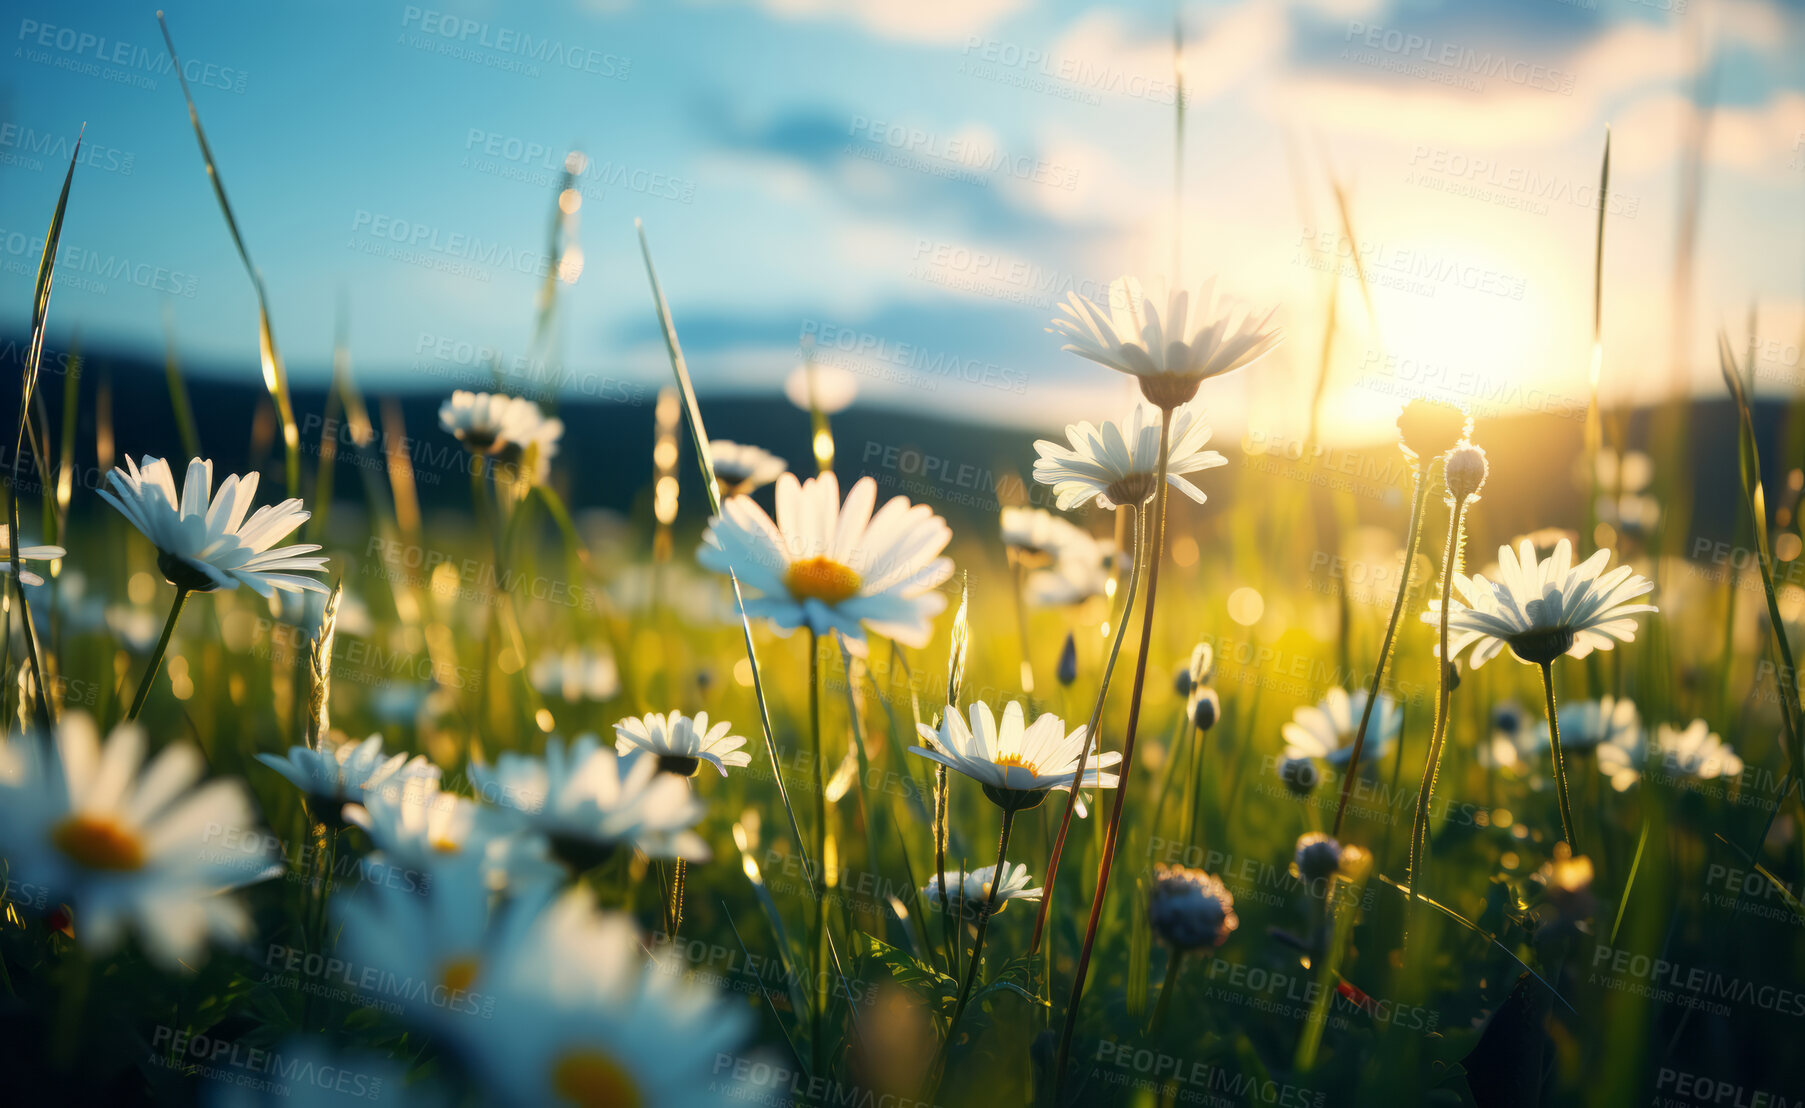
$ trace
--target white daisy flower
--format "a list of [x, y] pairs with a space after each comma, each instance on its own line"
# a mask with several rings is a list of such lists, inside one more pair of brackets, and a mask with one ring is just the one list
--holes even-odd
[[601, 702], [612, 699], [621, 690], [618, 667], [612, 655], [585, 647], [571, 646], [560, 652], [543, 655], [535, 661], [529, 671], [529, 681], [541, 695], [556, 697], [573, 704], [585, 701]]
[[690, 719], [674, 709], [667, 716], [656, 713], [624, 719], [614, 725], [617, 753], [624, 757], [637, 750], [647, 752], [656, 758], [660, 769], [684, 777], [694, 776], [702, 761], [711, 764], [725, 777], [729, 766], [742, 767], [750, 764], [751, 754], [743, 749], [748, 740], [742, 736], [729, 734], [732, 724], [723, 720], [711, 728], [708, 714], [703, 712]]
[[1596, 752], [1599, 769], [1610, 781], [1614, 789], [1619, 792], [1626, 791], [1640, 780], [1648, 755], [1648, 749], [1644, 731], [1639, 728], [1632, 731], [1614, 733], [1610, 740], [1598, 746]]
[[[974, 919], [989, 901], [997, 868], [993, 865], [970, 871], [949, 871], [928, 882], [921, 891], [924, 900], [936, 911], [943, 910], [942, 887], [943, 881], [946, 898], [952, 902], [952, 910], [967, 918]], [[1038, 903], [1044, 890], [1033, 886], [1026, 864], [1016, 864], [1012, 869], [1005, 863], [1003, 881], [996, 891], [996, 913], [1000, 913], [1012, 899]]]
[[[1000, 725], [988, 704], [977, 702], [970, 705], [970, 725], [955, 709], [946, 710], [938, 730], [926, 724], [917, 724], [923, 744], [909, 749], [981, 783], [987, 796], [1006, 809], [1030, 808], [1040, 803], [1050, 790], [1069, 790], [1088, 736], [1085, 724], [1067, 734], [1062, 719], [1049, 713], [1041, 715], [1028, 726], [1020, 701], [1007, 704]], [[1080, 788], [1115, 788], [1118, 782], [1117, 774], [1101, 772], [1121, 761], [1120, 752], [1090, 753]]]
[[[1547, 560], [1538, 561], [1532, 544], [1525, 539], [1517, 551], [1500, 548], [1498, 581], [1455, 573], [1453, 582], [1462, 599], [1453, 600], [1448, 620], [1451, 658], [1472, 645], [1471, 664], [1475, 670], [1507, 647], [1525, 664], [1545, 665], [1564, 654], [1582, 658], [1596, 649], [1610, 649], [1616, 641], [1633, 641], [1636, 629], [1634, 614], [1657, 611], [1655, 605], [1631, 603], [1654, 589], [1653, 582], [1632, 572], [1627, 565], [1602, 573], [1612, 554], [1602, 548], [1577, 567], [1572, 565], [1571, 544], [1563, 537]], [[1426, 623], [1439, 624], [1441, 604], [1437, 598], [1420, 618]]]
[[818, 634], [838, 630], [854, 653], [863, 653], [866, 627], [911, 648], [925, 646], [931, 635], [931, 620], [946, 606], [946, 597], [935, 589], [953, 573], [952, 561], [940, 555], [952, 536], [947, 524], [926, 505], [911, 505], [905, 496], [894, 497], [874, 513], [877, 485], [869, 476], [855, 483], [842, 506], [836, 477], [830, 472], [802, 483], [786, 472], [776, 483], [776, 522], [749, 497], [735, 497], [723, 503], [722, 514], [711, 519], [698, 559], [707, 568], [724, 573], [731, 568], [745, 585], [762, 594], [747, 602], [748, 615], [767, 617], [784, 633], [805, 625]]
[[229, 475], [221, 482], [216, 496], [211, 495], [213, 468], [211, 460], [191, 459], [179, 498], [168, 461], [145, 455], [141, 466], [126, 457], [126, 469], [115, 468], [108, 476], [113, 489], [99, 491], [100, 496], [119, 511], [159, 549], [158, 568], [178, 589], [199, 592], [236, 588], [241, 582], [265, 598], [279, 591], [330, 591], [323, 582], [282, 571], [320, 572], [326, 568], [326, 558], [310, 555], [321, 548], [315, 544], [296, 544], [272, 550], [271, 545], [287, 536], [310, 517], [299, 498], [260, 508], [246, 519], [258, 486], [259, 474]]
[[1194, 300], [1182, 289], [1171, 292], [1163, 315], [1136, 279], [1125, 277], [1111, 283], [1107, 309], [1074, 292], [1062, 307], [1066, 317], [1053, 320], [1053, 329], [1071, 341], [1063, 349], [1140, 379], [1143, 395], [1154, 404], [1167, 410], [1192, 399], [1203, 380], [1231, 372], [1256, 360], [1278, 344], [1281, 332], [1268, 326], [1272, 312], [1256, 319], [1249, 313], [1235, 314], [1216, 300], [1213, 278], [1205, 282]]
[[[1152, 499], [1156, 488], [1161, 413], [1157, 407], [1140, 400], [1122, 423], [1105, 422], [1100, 429], [1085, 420], [1065, 428], [1070, 447], [1046, 440], [1036, 441], [1035, 481], [1053, 488], [1058, 509], [1066, 512], [1095, 500], [1105, 509], [1142, 505]], [[1167, 483], [1197, 503], [1205, 503], [1206, 495], [1182, 475], [1226, 465], [1228, 460], [1216, 451], [1204, 449], [1212, 434], [1199, 405], [1190, 402], [1172, 410]]]
[[555, 901], [502, 950], [492, 978], [497, 995], [494, 1018], [462, 1044], [462, 1058], [481, 1079], [495, 1103], [531, 1108], [559, 1104], [684, 1108], [733, 1103], [737, 1084], [720, 1076], [720, 1061], [732, 1053], [750, 1030], [746, 1007], [724, 1002], [717, 992], [660, 967], [643, 953], [644, 940], [635, 922], [627, 915], [596, 912], [590, 892], [577, 886]]
[[[1491, 733], [1488, 739], [1480, 743], [1476, 752], [1476, 759], [1481, 766], [1488, 769], [1524, 769], [1535, 759], [1538, 749], [1535, 731], [1528, 725], [1522, 707], [1513, 701], [1507, 701], [1494, 706], [1491, 715]], [[1549, 741], [1543, 736], [1540, 749], [1545, 749]], [[1565, 733], [1566, 723], [1563, 718], [1562, 728]]]
[[744, 445], [723, 439], [710, 441], [709, 449], [720, 494], [723, 499], [738, 495], [747, 495], [777, 480], [787, 470], [787, 461], [757, 446]]
[[1116, 564], [1114, 541], [1097, 539], [1081, 531], [1080, 537], [1064, 546], [1052, 565], [1030, 571], [1025, 582], [1028, 603], [1037, 607], [1064, 607], [1075, 606], [1093, 598], [1107, 596], [1109, 583]]
[[240, 941], [251, 937], [251, 916], [229, 890], [281, 873], [274, 838], [259, 828], [248, 789], [235, 778], [202, 782], [206, 765], [199, 751], [186, 741], [169, 744], [146, 764], [146, 737], [135, 723], [120, 726], [102, 741], [91, 717], [71, 712], [57, 725], [53, 750], [29, 736], [0, 743], [0, 847], [13, 885], [36, 885], [72, 907], [75, 933], [84, 946], [99, 954], [117, 948], [129, 924], [138, 933], [149, 956], [170, 971], [195, 963], [209, 939]]
[[473, 764], [469, 773], [481, 796], [525, 826], [546, 836], [559, 857], [581, 872], [605, 861], [623, 843], [651, 855], [705, 861], [711, 856], [707, 844], [693, 829], [706, 812], [703, 803], [691, 794], [686, 780], [660, 772], [657, 757], [621, 757], [592, 734], [583, 734], [568, 746], [557, 735], [548, 738], [543, 759], [516, 753], [502, 753], [494, 768]]
[[523, 831], [518, 822], [469, 798], [441, 791], [435, 778], [420, 776], [405, 780], [404, 787], [367, 792], [364, 803], [344, 806], [343, 820], [364, 830], [377, 850], [364, 861], [368, 883], [401, 883], [411, 891], [428, 891], [455, 871], [476, 873], [489, 890], [525, 895], [567, 876], [551, 858], [548, 843], [543, 837]]
[[1744, 770], [1744, 761], [1709, 726], [1703, 719], [1696, 719], [1683, 730], [1664, 723], [1657, 730], [1655, 748], [1649, 753], [1659, 759], [1661, 768], [1671, 774], [1694, 780], [1738, 777]]
[[331, 826], [342, 825], [341, 810], [346, 803], [362, 804], [369, 792], [405, 790], [413, 778], [426, 777], [437, 783], [441, 770], [421, 754], [411, 758], [403, 751], [384, 758], [382, 734], [377, 733], [358, 743], [326, 739], [318, 750], [304, 746], [291, 746], [286, 757], [262, 752], [256, 757], [302, 791], [314, 818]]
[[[1283, 725], [1282, 734], [1285, 741], [1284, 759], [1319, 759], [1336, 768], [1345, 767], [1351, 759], [1355, 735], [1369, 695], [1365, 688], [1351, 694], [1338, 687], [1330, 690], [1318, 705], [1297, 707], [1292, 720]], [[1402, 725], [1402, 710], [1389, 695], [1381, 693], [1368, 726], [1363, 761], [1375, 761], [1384, 758]]]
[[[19, 551], [20, 562], [53, 560], [65, 557], [67, 552], [63, 547], [51, 545], [21, 545]], [[0, 574], [11, 574], [12, 566], [10, 561], [11, 543], [10, 525], [0, 523]], [[19, 578], [24, 584], [36, 586], [44, 583], [43, 578], [20, 565]]]
[[[1580, 701], [1558, 706], [1557, 713], [1563, 751], [1585, 751], [1607, 744], [1626, 745], [1641, 734], [1641, 722], [1638, 709], [1633, 701], [1606, 696], [1599, 700]], [[1547, 750], [1550, 745], [1550, 733], [1544, 720], [1537, 728], [1538, 750]]]
[[1049, 566], [1070, 549], [1095, 541], [1088, 533], [1069, 520], [1040, 508], [1012, 506], [1004, 506], [1000, 514], [1001, 538], [1013, 564], [1031, 569]]
[[784, 389], [785, 395], [793, 405], [806, 411], [813, 407], [828, 415], [835, 414], [849, 407], [856, 400], [859, 390], [859, 378], [849, 371], [839, 367], [816, 362], [811, 365], [798, 366], [785, 378]]
[[519, 452], [536, 443], [545, 459], [555, 454], [563, 429], [562, 420], [546, 418], [537, 404], [530, 400], [498, 393], [478, 393], [458, 389], [440, 408], [441, 428], [454, 435], [471, 452], [481, 454], [498, 454], [510, 448]]
[[405, 1020], [419, 1029], [460, 1042], [487, 1032], [492, 1025], [500, 965], [511, 947], [557, 890], [552, 884], [539, 885], [520, 897], [495, 896], [474, 867], [446, 868], [425, 897], [397, 882], [368, 882], [357, 895], [335, 897], [331, 909], [343, 935], [341, 953], [351, 971], [347, 979], [377, 981], [382, 999], [400, 999]]

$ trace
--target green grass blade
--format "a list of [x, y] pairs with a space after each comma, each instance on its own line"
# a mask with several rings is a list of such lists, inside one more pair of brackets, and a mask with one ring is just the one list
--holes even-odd
[[[28, 659], [43, 721], [47, 724], [55, 719], [52, 697], [44, 679], [44, 671], [29, 602], [20, 574], [20, 522], [17, 490], [19, 462], [28, 433], [31, 407], [43, 349], [56, 260], [74, 172], [79, 157], [83, 135], [78, 135], [48, 230], [35, 281], [32, 326], [21, 384], [19, 420], [11, 467], [6, 471], [9, 524], [8, 551], [11, 583], [19, 602]], [[11, 668], [9, 655], [0, 674]], [[10, 633], [6, 653], [10, 655]]]
[[[693, 442], [712, 510], [717, 515], [722, 508], [708, 439], [693, 385], [669, 309], [656, 272], [642, 224], [637, 219], [635, 224], [657, 314], [677, 382], [684, 400]], [[781, 772], [765, 686], [741, 586], [736, 574], [730, 570], [728, 574], [739, 616], [772, 775], [787, 816], [793, 838], [807, 872], [815, 872]]]
[[290, 496], [300, 496], [299, 434], [291, 401], [286, 369], [273, 334], [267, 295], [262, 275], [252, 261], [226, 194], [216, 160], [204, 133], [195, 103], [163, 15], [159, 10], [157, 18], [172, 64], [186, 102], [190, 119], [215, 196], [234, 244], [251, 281], [258, 304], [260, 356], [265, 386], [274, 401], [281, 424], [285, 450], [287, 491]]
[[1765, 499], [1750, 404], [1736, 359], [1726, 334], [1719, 331], [1718, 342], [1721, 372], [1737, 408], [1739, 418], [1738, 451], [1743, 499], [1754, 534], [1758, 566], [1762, 580], [1771, 629], [1782, 666], [1776, 681], [1779, 688], [1787, 739], [1785, 747], [1790, 767], [1805, 765], [1805, 752], [1801, 748], [1801, 708], [1794, 659], [1779, 606], [1773, 576], [1773, 559], [1769, 545]]
[[165, 373], [173, 414], [185, 453], [190, 457], [202, 457], [202, 449], [190, 398], [181, 369], [172, 322], [166, 316]]

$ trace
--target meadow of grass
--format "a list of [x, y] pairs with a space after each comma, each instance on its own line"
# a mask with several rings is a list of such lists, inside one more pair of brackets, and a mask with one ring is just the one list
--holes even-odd
[[[675, 372], [667, 395], [633, 415], [656, 422], [654, 484], [626, 514], [570, 512], [559, 462], [500, 464], [442, 432], [436, 476], [471, 485], [470, 507], [420, 509], [420, 457], [342, 370], [319, 412], [292, 410], [267, 307], [261, 320], [268, 399], [263, 503], [285, 488], [313, 512], [300, 537], [322, 544], [332, 593], [195, 592], [161, 653], [157, 635], [176, 591], [154, 545], [74, 475], [75, 421], [100, 427], [103, 471], [134, 450], [134, 430], [183, 412], [100, 411], [79, 370], [24, 376], [11, 531], [68, 550], [28, 586], [13, 553], [5, 707], [14, 754], [80, 713], [114, 724], [149, 671], [140, 720], [152, 751], [192, 742], [212, 777], [248, 781], [258, 819], [201, 826], [192, 850], [274, 854], [281, 871], [238, 888], [249, 930], [174, 966], [130, 940], [96, 945], [80, 897], [9, 871], [0, 937], [0, 1079], [19, 1096], [114, 1103], [308, 1099], [537, 1102], [530, 1047], [478, 1065], [470, 1040], [534, 1041], [549, 1015], [501, 980], [425, 1018], [399, 967], [371, 963], [345, 905], [400, 892], [440, 915], [457, 910], [431, 869], [399, 865], [256, 758], [300, 746], [323, 751], [372, 735], [439, 768], [441, 790], [494, 805], [481, 769], [548, 744], [652, 712], [706, 713], [748, 739], [749, 764], [690, 778], [709, 860], [674, 861], [662, 847], [617, 850], [558, 879], [634, 923], [625, 956], [653, 981], [688, 980], [743, 1023], [718, 1050], [623, 1032], [612, 996], [556, 1000], [627, 1076], [549, 1085], [568, 1100], [598, 1103], [948, 1104], [1796, 1104], [1805, 1098], [1805, 959], [1796, 685], [1787, 635], [1801, 610], [1798, 429], [1760, 450], [1745, 406], [1734, 481], [1701, 488], [1683, 400], [1649, 416], [1646, 486], [1625, 489], [1631, 464], [1585, 467], [1558, 496], [1495, 464], [1454, 542], [1442, 460], [1424, 457], [1422, 543], [1404, 558], [1417, 467], [1390, 442], [1339, 454], [1310, 442], [1272, 454], [1218, 442], [1229, 465], [1192, 476], [1209, 503], [1170, 496], [1157, 584], [1124, 616], [1132, 569], [1117, 558], [1100, 593], [1062, 606], [1022, 604], [1026, 552], [1007, 547], [991, 504], [1049, 503], [1031, 478], [980, 489], [890, 483], [954, 521], [943, 610], [917, 648], [868, 632], [862, 656], [833, 634], [777, 634], [694, 556], [720, 504], [677, 495], [679, 467], [708, 467], [706, 429], [681, 356], [681, 304], [668, 307], [646, 267]], [[1615, 780], [1562, 716], [1563, 759], [1533, 739], [1549, 698], [1537, 669], [1510, 656], [1445, 671], [1422, 615], [1444, 590], [1445, 552], [1490, 578], [1497, 545], [1542, 528], [1565, 531], [1581, 557], [1602, 546], [1656, 584], [1633, 640], [1553, 668], [1557, 702], [1633, 700], [1644, 759]], [[1111, 843], [1116, 792], [1092, 789], [1049, 881], [1065, 794], [1013, 813], [973, 781], [908, 751], [948, 712], [1018, 702], [1077, 727], [1098, 712], [1101, 751], [1137, 743]], [[1368, 687], [1399, 588], [1402, 614], [1381, 686], [1403, 713], [1398, 739], [1346, 781], [1327, 759], [1307, 792], [1286, 777], [1284, 724], [1334, 691]], [[1232, 896], [1236, 927], [1183, 955], [1154, 917], [1154, 887], [1172, 865], [1213, 874]], [[1052, 890], [1038, 951], [1036, 902], [939, 911], [924, 893], [935, 872], [991, 865], [1008, 818], [1006, 859]], [[1741, 756], [1738, 771], [1686, 763], [1659, 735], [1698, 719]], [[1086, 507], [1066, 515], [1086, 533], [1125, 541], [1161, 511]], [[1589, 462], [1630, 451], [1623, 419], [1563, 422]], [[866, 463], [832, 456], [832, 417], [814, 411], [817, 460], [792, 459], [799, 477], [832, 467], [849, 489]], [[1298, 841], [1318, 831], [1354, 848], [1324, 873], [1298, 869]], [[1729, 498], [1740, 506], [1735, 533], [1700, 537], [1692, 503]], [[1195, 725], [1196, 687], [1208, 684], [1221, 706], [1207, 730]], [[1740, 406], [1747, 366], [1726, 343], [1725, 375]], [[1434, 776], [1419, 854], [1412, 853], [1424, 777]], [[54, 316], [46, 265], [34, 349]], [[588, 947], [553, 952], [579, 980]], [[648, 1072], [679, 1070], [661, 1098]]]

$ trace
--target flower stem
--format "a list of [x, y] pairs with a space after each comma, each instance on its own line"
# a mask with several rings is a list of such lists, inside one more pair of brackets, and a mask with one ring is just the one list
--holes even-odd
[[[946, 853], [948, 837], [948, 769], [942, 764], [936, 762], [934, 797], [935, 872], [942, 906], [949, 903], [946, 885]], [[956, 926], [949, 914], [942, 913], [942, 935], [949, 967], [957, 973], [957, 937]], [[949, 704], [947, 711], [956, 711], [958, 706]]]
[[1421, 525], [1429, 485], [1427, 461], [1419, 460], [1416, 472], [1416, 491], [1407, 534], [1403, 574], [1388, 622], [1349, 760], [1340, 784], [1339, 797], [1331, 834], [1339, 840], [1350, 794], [1351, 784], [1359, 768], [1367, 732], [1380, 691], [1409, 588], [1412, 567], [1420, 541]]
[[1577, 855], [1578, 851], [1570, 802], [1570, 797], [1558, 724], [1558, 718], [1552, 671], [1552, 661], [1544, 661], [1540, 666], [1545, 695], [1545, 710], [1550, 732], [1552, 758], [1564, 838], [1572, 851]]
[[1453, 569], [1460, 545], [1460, 537], [1466, 503], [1464, 499], [1452, 509], [1448, 541], [1443, 561], [1439, 634], [1440, 639], [1437, 711], [1416, 807], [1407, 880], [1413, 900], [1418, 895], [1421, 872], [1427, 861], [1427, 829], [1431, 799], [1447, 731], [1451, 688], [1448, 627]]
[[149, 695], [190, 592], [188, 588], [177, 586], [174, 600], [159, 640], [154, 649], [126, 717], [126, 722], [134, 721], [139, 715]]
[[1104, 706], [1112, 675], [1133, 609], [1141, 574], [1145, 528], [1143, 514], [1137, 509], [1132, 509], [1135, 513], [1129, 583], [1108, 658], [1104, 668], [1085, 739], [1046, 871], [1046, 882], [1030, 946], [1031, 955], [1039, 952], [1059, 869], [1060, 862], [1079, 794], [1079, 784], [1084, 776], [1091, 747], [1097, 742]]
[[997, 895], [1006, 878], [1004, 867], [1014, 815], [1014, 807], [1004, 807], [996, 865], [988, 893], [976, 926], [976, 934], [970, 960], [965, 972], [963, 984], [948, 1029], [946, 1043], [950, 1045], [953, 1033], [969, 1001], [971, 992], [977, 978], [989, 920], [998, 902]]
[[686, 861], [680, 857], [674, 860], [669, 912], [670, 918], [669, 933], [673, 942], [677, 938], [682, 922], [685, 887]]
[[1093, 895], [1089, 918], [1059, 1044], [1052, 1078], [1057, 1102], [1059, 1089], [1063, 1084], [1073, 1036], [1119, 838], [1120, 824], [1131, 775], [1137, 727], [1143, 696], [1160, 566], [1163, 553], [1167, 504], [1171, 419], [1171, 409], [1162, 408], [1157, 481], [1158, 497], [1149, 553], [1148, 584], [1130, 705], [1117, 786], [1105, 837], [1097, 885]]
[[813, 1068], [816, 1075], [824, 1073], [824, 1052], [827, 1045], [825, 1030], [829, 995], [828, 991], [825, 882], [826, 807], [820, 695], [819, 632], [810, 627], [809, 688], [809, 708], [813, 750], [815, 827], [814, 879], [815, 887], [815, 940], [817, 964], [816, 981], [816, 1009], [813, 1033]]
[[1155, 1035], [1163, 1025], [1165, 1016], [1169, 1008], [1184, 957], [1184, 951], [1174, 948], [1171, 952], [1163, 985], [1148, 1028], [1149, 1037]]

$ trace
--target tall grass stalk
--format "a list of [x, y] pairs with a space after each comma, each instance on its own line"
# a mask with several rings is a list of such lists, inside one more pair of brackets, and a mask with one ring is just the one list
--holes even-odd
[[1152, 629], [1167, 514], [1171, 408], [1162, 408], [1156, 486], [1158, 493], [1151, 545], [1148, 550], [1148, 590], [1143, 612], [1139, 654], [1137, 658], [1119, 777], [1103, 847], [1097, 885], [1094, 891], [1089, 918], [1058, 1047], [1052, 1079], [1056, 1095], [1063, 1084], [1073, 1036], [1119, 840], [1121, 819], [1131, 778], [1135, 740], [1142, 703], [1147, 665], [1152, 645]]
[[[5, 469], [8, 522], [8, 576], [18, 602], [28, 662], [37, 697], [38, 708], [48, 741], [48, 725], [54, 721], [51, 693], [46, 682], [28, 596], [21, 576], [20, 521], [18, 502], [19, 466], [29, 427], [31, 402], [40, 368], [58, 249], [72, 182], [86, 127], [74, 146], [45, 240], [36, 274], [32, 310], [32, 326], [21, 379], [19, 422], [10, 466]], [[0, 672], [10, 671], [11, 634], [5, 633], [6, 668]], [[5, 618], [10, 627], [10, 614]]]
[[1332, 837], [1340, 838], [1353, 780], [1359, 768], [1371, 719], [1382, 688], [1384, 675], [1393, 647], [1397, 630], [1410, 588], [1415, 559], [1420, 542], [1422, 523], [1429, 485], [1429, 460], [1419, 458], [1415, 472], [1415, 492], [1404, 552], [1404, 569], [1382, 641], [1367, 697], [1355, 735], [1349, 762], [1342, 776], [1336, 812], [1331, 831]]
[[[683, 352], [649, 250], [642, 223], [635, 223], [655, 308], [684, 404], [705, 490], [714, 513], [720, 514], [721, 502], [709, 442]], [[730, 569], [728, 575], [740, 620], [743, 642], [751, 672], [772, 778], [783, 805], [805, 874], [810, 875], [809, 888], [818, 902], [825, 897], [824, 875], [809, 855], [779, 764], [766, 691], [739, 576]], [[820, 939], [848, 996], [852, 995], [831, 934], [822, 929]], [[826, 960], [815, 969], [825, 992]], [[855, 1006], [851, 1010], [855, 1034], [860, 1033]], [[817, 1038], [823, 1033], [819, 1022], [813, 1030]], [[817, 787], [824, 787], [818, 777]]]
[[1407, 882], [1414, 900], [1420, 890], [1421, 874], [1427, 863], [1427, 843], [1431, 801], [1448, 728], [1453, 666], [1449, 653], [1448, 626], [1452, 581], [1460, 551], [1462, 526], [1469, 498], [1464, 496], [1452, 507], [1448, 538], [1442, 569], [1441, 602], [1438, 625], [1439, 634], [1437, 711], [1416, 805]]
[[1061, 860], [1080, 792], [1079, 784], [1083, 779], [1092, 747], [1098, 745], [1103, 712], [1112, 676], [1133, 609], [1142, 571], [1145, 524], [1144, 513], [1137, 508], [1127, 508], [1134, 515], [1129, 581], [1108, 656], [1101, 675], [1098, 692], [1088, 724], [1086, 736], [1045, 872], [1045, 885], [1038, 912], [1029, 951], [1031, 955], [1039, 953], [1055, 889]]
[[156, 16], [176, 75], [186, 102], [191, 122], [215, 196], [233, 242], [252, 284], [258, 305], [260, 357], [266, 389], [274, 402], [281, 425], [285, 453], [287, 490], [290, 496], [299, 497], [301, 492], [300, 449], [299, 431], [290, 397], [287, 372], [273, 333], [266, 289], [261, 273], [252, 262], [224, 188], [222, 179], [200, 121], [195, 103], [162, 11], [158, 10]]

